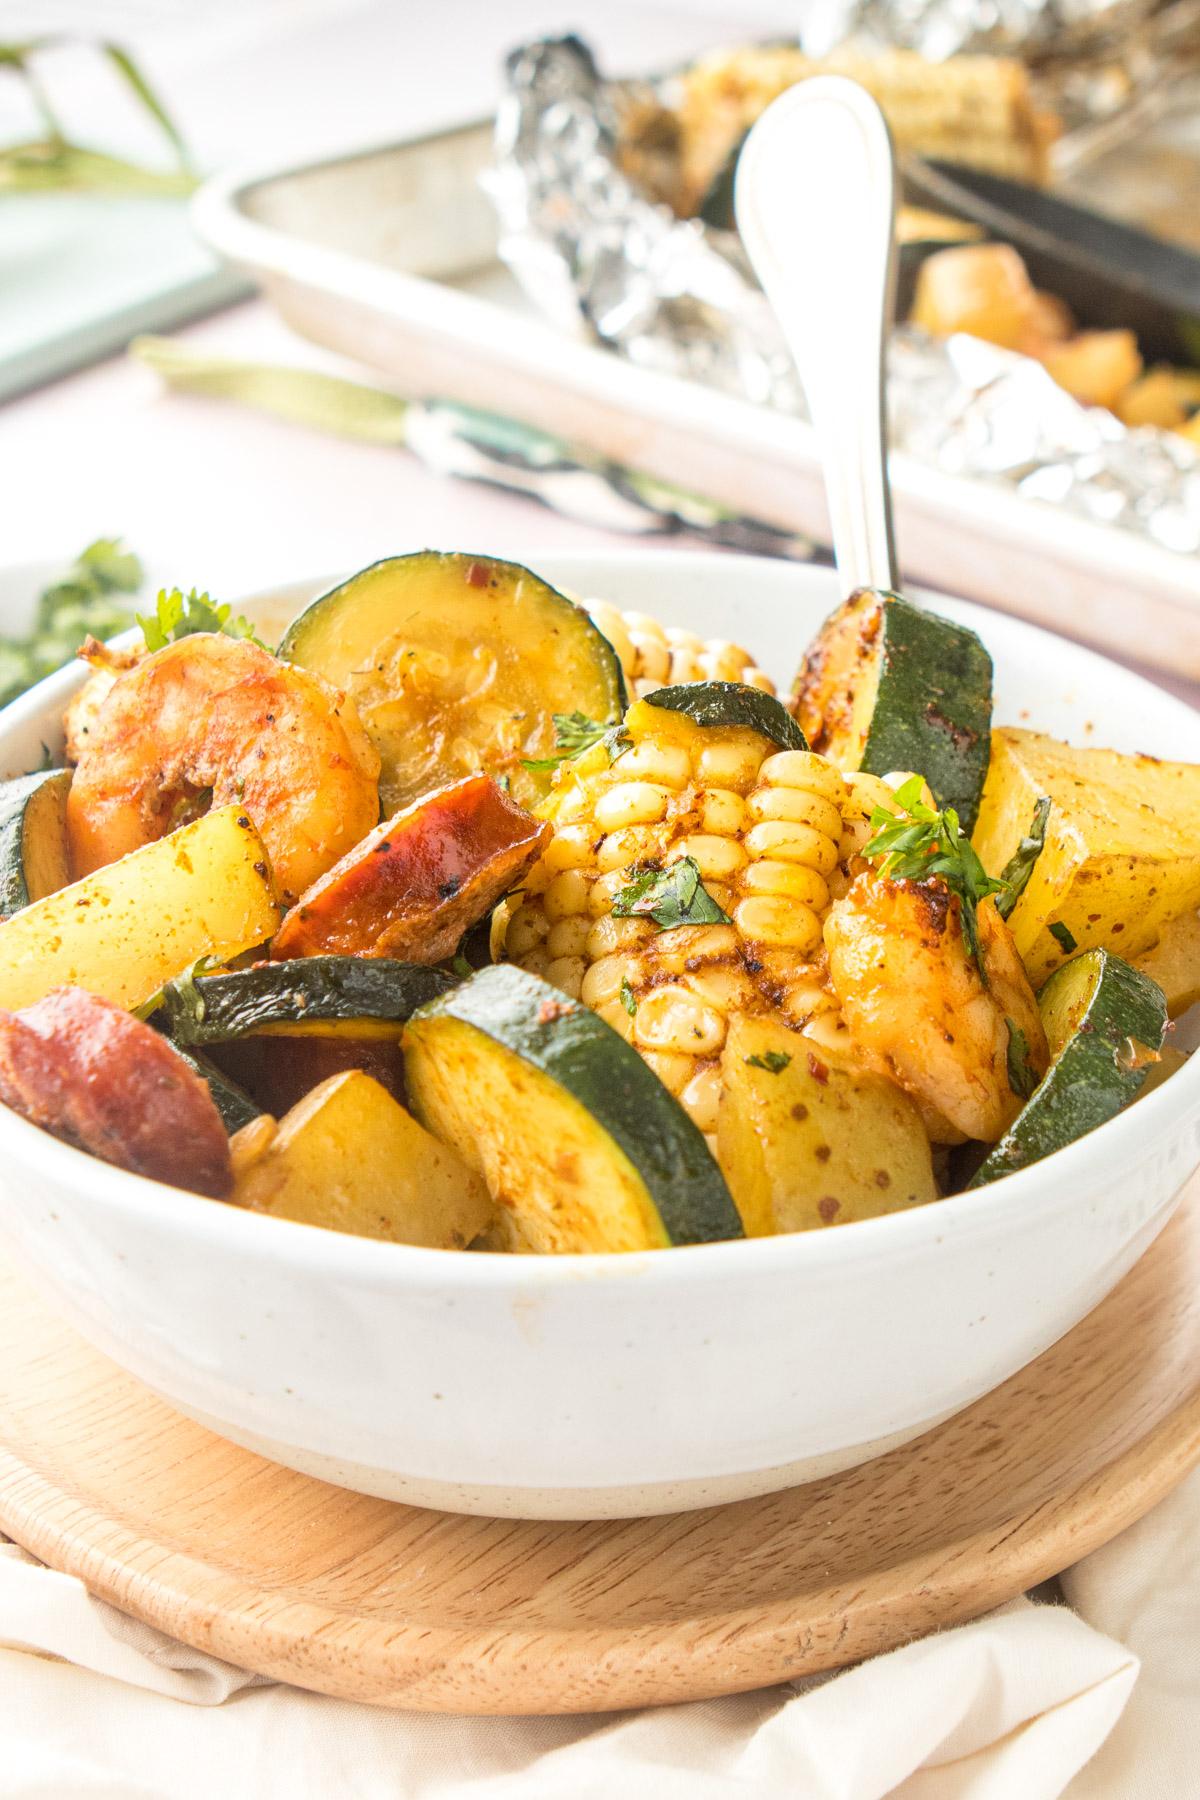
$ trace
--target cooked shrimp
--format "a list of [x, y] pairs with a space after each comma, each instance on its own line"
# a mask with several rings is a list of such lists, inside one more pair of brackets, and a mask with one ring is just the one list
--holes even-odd
[[118, 650], [89, 635], [77, 653], [79, 659], [88, 663], [91, 671], [86, 681], [68, 703], [64, 715], [65, 753], [68, 763], [77, 763], [86, 748], [100, 710], [119, 675], [143, 660], [147, 653], [144, 645]]
[[915, 881], [862, 873], [832, 908], [824, 927], [832, 983], [854, 1042], [917, 1100], [934, 1142], [996, 1141], [1011, 1124], [1023, 1102], [1009, 1084], [1009, 1022], [1023, 1034], [1033, 1075], [1044, 1074], [1049, 1054], [1034, 996], [1007, 926], [990, 898], [978, 905], [978, 931], [988, 986], [967, 950], [961, 928], [960, 902], [938, 878]]
[[159, 837], [210, 804], [241, 804], [258, 829], [270, 855], [276, 886], [290, 902], [372, 829], [378, 820], [378, 756], [366, 736], [352, 703], [311, 673], [289, 666], [249, 641], [203, 632], [180, 639], [119, 674], [91, 720], [68, 797], [68, 825], [75, 872], [80, 877]]

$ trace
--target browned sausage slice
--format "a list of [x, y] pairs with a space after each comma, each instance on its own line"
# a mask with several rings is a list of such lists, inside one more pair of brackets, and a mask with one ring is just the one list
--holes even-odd
[[226, 1198], [234, 1185], [227, 1134], [206, 1085], [151, 1027], [114, 1004], [78, 988], [64, 986], [19, 1012], [0, 1011], [0, 1099], [29, 1121], [119, 1167], [213, 1198]]

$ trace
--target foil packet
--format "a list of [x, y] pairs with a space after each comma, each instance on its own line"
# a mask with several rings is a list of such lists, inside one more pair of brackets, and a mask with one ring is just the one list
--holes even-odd
[[[493, 165], [483, 178], [500, 220], [500, 254], [534, 304], [560, 326], [643, 367], [708, 385], [758, 404], [805, 416], [804, 401], [794, 364], [735, 234], [679, 217], [644, 194], [622, 170], [619, 154], [619, 103], [633, 85], [606, 83], [586, 45], [573, 36], [529, 42], [509, 55], [496, 123]], [[1109, 412], [1079, 405], [1033, 360], [971, 338], [934, 339], [908, 325], [895, 329], [888, 359], [890, 446], [949, 473], [999, 484], [1023, 496], [1137, 533], [1183, 555], [1200, 551], [1200, 453], [1183, 439], [1153, 428], [1127, 429]]]

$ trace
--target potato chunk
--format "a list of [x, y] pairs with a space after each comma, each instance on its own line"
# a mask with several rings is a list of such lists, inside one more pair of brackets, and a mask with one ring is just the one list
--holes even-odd
[[258, 834], [239, 806], [223, 807], [27, 907], [0, 925], [0, 1006], [14, 1010], [37, 1001], [58, 986], [76, 986], [128, 1008], [137, 1007], [204, 954], [228, 959], [267, 940], [275, 929], [278, 913], [267, 856]]
[[915, 1105], [894, 1083], [834, 1059], [828, 1051], [770, 1018], [741, 1018], [730, 1027], [723, 1058], [723, 1086], [718, 1125], [718, 1160], [749, 1236], [798, 1231], [868, 1218], [938, 1198], [929, 1142]]
[[1035, 988], [1075, 949], [1104, 946], [1129, 961], [1153, 945], [1171, 921], [1200, 906], [1200, 767], [1097, 748], [1079, 749], [1027, 730], [1003, 727], [993, 733], [991, 758], [974, 843], [988, 873], [998, 875], [1029, 827], [1038, 797], [1048, 795], [1052, 801], [1045, 846], [1008, 921]]
[[1135, 966], [1161, 988], [1167, 1001], [1168, 1017], [1177, 1019], [1194, 1004], [1200, 1003], [1200, 914], [1190, 910], [1167, 925], [1156, 943], [1136, 959]]
[[936, 253], [921, 263], [911, 314], [912, 322], [934, 335], [943, 337], [962, 332], [1010, 349], [1018, 348], [1038, 316], [1037, 297], [1022, 259], [1013, 246], [997, 243], [953, 247]]
[[[462, 1249], [490, 1224], [494, 1212], [486, 1188], [453, 1151], [436, 1140], [373, 1078], [357, 1070], [328, 1078], [288, 1112], [260, 1155], [248, 1161], [239, 1154], [241, 1132], [234, 1141], [235, 1203], [250, 1209], [351, 1234], [429, 1247]], [[261, 1139], [261, 1120], [244, 1129]]]

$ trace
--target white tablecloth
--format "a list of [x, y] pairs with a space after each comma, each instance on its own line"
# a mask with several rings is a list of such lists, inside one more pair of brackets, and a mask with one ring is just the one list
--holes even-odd
[[88, 1596], [80, 1583], [34, 1564], [12, 1545], [0, 1551], [0, 1800], [213, 1800], [574, 1800], [1023, 1800], [1188, 1800], [1200, 1790], [1200, 1479], [1199, 1472], [1140, 1524], [1062, 1578], [1069, 1606], [1018, 1600], [972, 1624], [943, 1632], [836, 1675], [749, 1695], [638, 1714], [521, 1720], [442, 1718], [338, 1702], [253, 1678], [138, 1625]]

